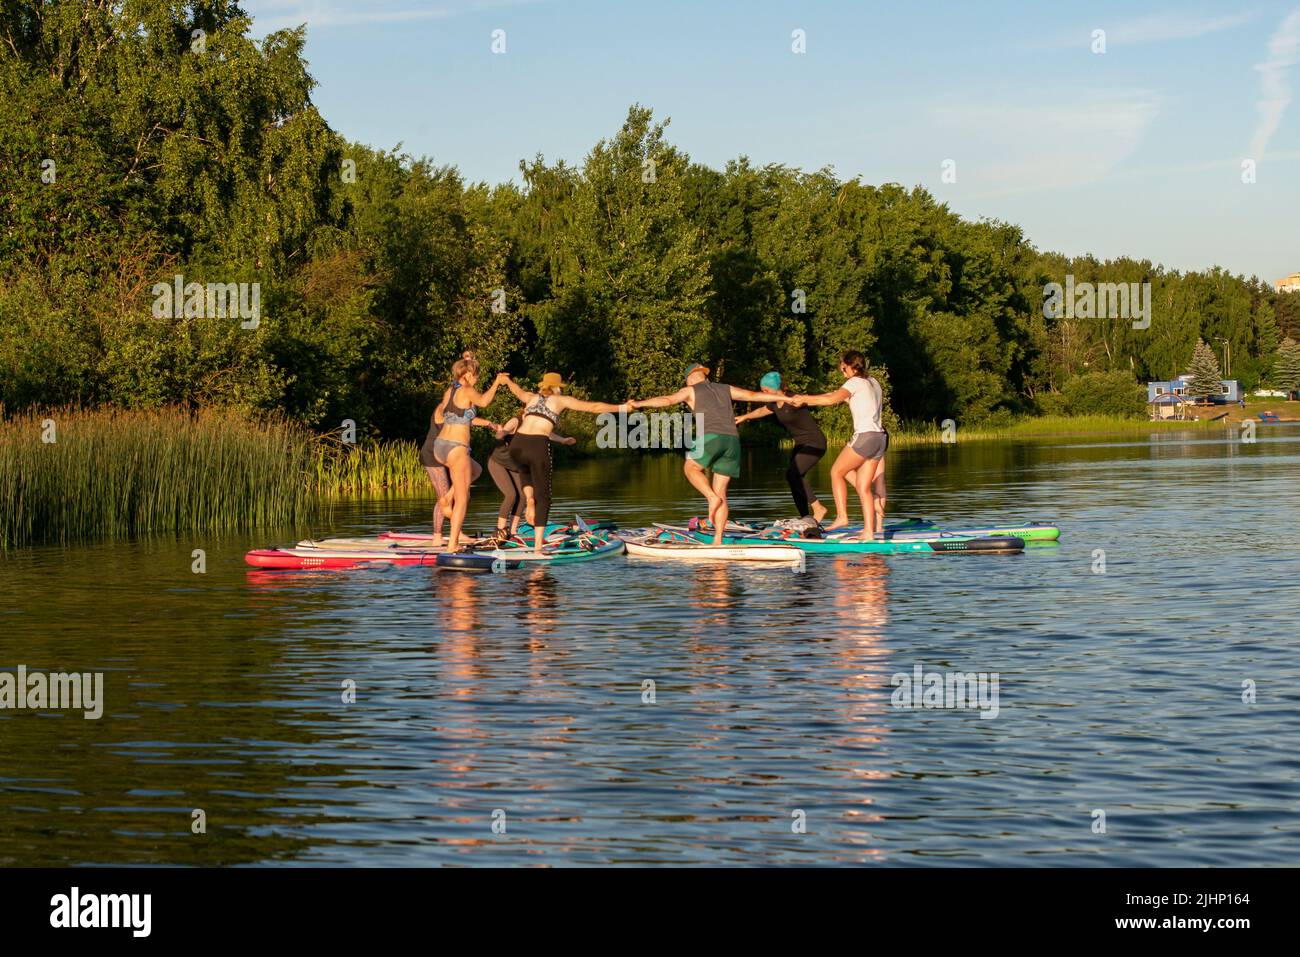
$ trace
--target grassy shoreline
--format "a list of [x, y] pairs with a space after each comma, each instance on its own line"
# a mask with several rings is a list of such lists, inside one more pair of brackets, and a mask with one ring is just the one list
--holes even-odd
[[[239, 530], [272, 525], [298, 525], [313, 519], [322, 505], [336, 498], [402, 495], [433, 498], [433, 491], [418, 457], [418, 443], [400, 440], [351, 446], [276, 417], [255, 418], [222, 410], [72, 410], [4, 416], [0, 408], [0, 549], [48, 541], [64, 543], [158, 532]], [[1229, 408], [1229, 417], [1211, 422], [1207, 417], [1225, 409], [1206, 410], [1198, 421], [1158, 422], [1109, 416], [1046, 416], [981, 427], [955, 428], [956, 443], [1092, 437], [1239, 428], [1242, 417], [1257, 419], [1257, 412], [1269, 407], [1286, 418], [1300, 418], [1300, 403], [1276, 401]], [[946, 444], [944, 430], [932, 425], [905, 425], [890, 436], [895, 449]], [[771, 425], [748, 434], [746, 441], [755, 445], [789, 446], [788, 440]], [[557, 454], [616, 456], [625, 451], [596, 449], [593, 435], [583, 435], [576, 450]], [[487, 434], [477, 437], [475, 455], [482, 461]], [[832, 444], [847, 437], [831, 434]]]
[[[1184, 430], [1199, 430], [1210, 424], [1204, 421], [1160, 422], [1116, 416], [1092, 415], [1088, 416], [1046, 416], [1021, 418], [1004, 424], [963, 427], [958, 425], [955, 430], [956, 442], [992, 441], [1027, 438], [1066, 438], [1109, 435], [1129, 435]], [[944, 444], [944, 433], [940, 426], [908, 424], [897, 434], [891, 433], [891, 444], [897, 447]]]

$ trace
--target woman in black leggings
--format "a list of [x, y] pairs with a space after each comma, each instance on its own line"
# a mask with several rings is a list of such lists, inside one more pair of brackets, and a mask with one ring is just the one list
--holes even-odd
[[509, 454], [519, 472], [520, 484], [525, 500], [525, 519], [534, 526], [535, 549], [540, 552], [544, 544], [545, 530], [550, 505], [552, 468], [550, 438], [561, 414], [568, 410], [596, 414], [627, 412], [628, 406], [579, 400], [563, 394], [564, 384], [559, 374], [551, 372], [543, 376], [535, 393], [521, 388], [506, 376], [502, 380], [525, 406], [520, 425], [511, 439]]
[[[521, 412], [496, 430], [497, 440], [488, 459], [488, 472], [504, 497], [499, 511], [497, 525], [497, 538], [515, 537], [523, 514], [524, 499], [519, 470], [510, 453], [510, 447], [524, 415], [522, 408]], [[548, 437], [551, 442], [568, 445], [576, 445], [576, 439], [552, 431]]]
[[[786, 474], [793, 498], [801, 518], [810, 516], [819, 523], [828, 510], [818, 499], [806, 477], [808, 473], [827, 452], [827, 439], [808, 408], [795, 406], [788, 402], [778, 402], [737, 417], [736, 424], [772, 415], [794, 440], [794, 449]], [[782, 379], [779, 373], [772, 371], [760, 378], [761, 391], [791, 396], [790, 392], [781, 388]]]

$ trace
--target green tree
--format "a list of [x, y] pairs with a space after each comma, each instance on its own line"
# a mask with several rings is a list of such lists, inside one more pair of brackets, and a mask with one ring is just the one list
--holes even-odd
[[1221, 375], [1218, 360], [1214, 353], [1202, 339], [1198, 339], [1188, 370], [1187, 394], [1192, 397], [1198, 397], [1208, 399], [1222, 394]]
[[1289, 393], [1300, 389], [1300, 345], [1290, 338], [1285, 338], [1279, 346], [1277, 355], [1270, 378], [1275, 387]]
[[688, 158], [669, 145], [664, 135], [667, 123], [653, 124], [651, 110], [633, 105], [621, 130], [611, 139], [600, 140], [586, 158], [579, 177], [571, 178], [563, 168], [547, 169], [540, 158], [522, 169], [529, 188], [561, 198], [547, 213], [556, 241], [551, 278], [552, 300], [542, 308], [529, 310], [543, 355], [557, 371], [577, 374], [579, 380], [613, 397], [668, 391], [678, 388], [686, 362], [713, 360], [707, 354], [709, 328], [706, 310], [709, 293], [708, 257], [684, 209]]
[[1273, 307], [1280, 336], [1296, 339], [1300, 336], [1300, 292], [1279, 292], [1269, 289], [1267, 293], [1269, 302]]
[[1068, 381], [1061, 390], [1066, 412], [1073, 415], [1086, 415], [1095, 414], [1131, 417], [1141, 417], [1145, 411], [1145, 390], [1134, 381], [1131, 374], [1122, 370], [1106, 372], [1089, 372]]
[[[0, 337], [0, 402], [151, 404], [170, 402], [277, 405], [289, 374], [275, 368], [265, 347], [277, 334], [276, 317], [291, 295], [285, 276], [308, 257], [308, 243], [319, 226], [342, 215], [342, 201], [336, 190], [340, 143], [311, 104], [301, 31], [280, 31], [258, 43], [248, 36], [249, 20], [235, 2], [150, 0], [96, 4], [57, 0], [38, 4], [7, 4], [0, 20], [0, 166], [6, 173], [0, 199]], [[178, 274], [193, 282], [258, 283], [264, 320], [255, 331], [228, 317], [158, 318], [151, 314], [151, 287]]]

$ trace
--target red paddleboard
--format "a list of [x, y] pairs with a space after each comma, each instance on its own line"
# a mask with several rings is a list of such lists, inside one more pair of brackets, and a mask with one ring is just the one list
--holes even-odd
[[370, 552], [357, 550], [333, 550], [318, 548], [271, 548], [249, 551], [245, 556], [246, 562], [253, 567], [269, 569], [344, 569], [370, 564], [405, 565], [434, 565], [441, 550], [416, 551], [412, 550], [387, 550]]

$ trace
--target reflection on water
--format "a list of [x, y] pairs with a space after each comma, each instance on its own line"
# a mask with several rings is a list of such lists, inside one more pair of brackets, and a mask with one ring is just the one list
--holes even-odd
[[[241, 536], [26, 550], [0, 558], [0, 667], [105, 672], [104, 719], [0, 710], [0, 863], [697, 864], [1281, 864], [1295, 860], [1300, 667], [1296, 653], [1300, 431], [1272, 428], [1247, 445], [1233, 433], [1098, 443], [1071, 440], [913, 449], [891, 459], [891, 509], [959, 523], [1054, 518], [1065, 528], [1062, 543], [1012, 556], [810, 556], [806, 571], [623, 559], [476, 577], [421, 568], [281, 573], [246, 569], [243, 550], [308, 534], [364, 534], [426, 520], [426, 500], [340, 506], [325, 527]], [[556, 510], [635, 526], [697, 512], [674, 456], [560, 464]], [[891, 675], [925, 670], [999, 673], [1002, 702], [994, 721], [963, 710], [894, 710]], [[732, 499], [737, 517], [774, 517], [788, 512], [781, 454], [753, 450]], [[490, 525], [496, 496], [480, 483], [470, 524]], [[189, 572], [194, 547], [208, 550], [208, 575]], [[207, 834], [190, 833], [193, 809], [207, 812]], [[1093, 810], [1107, 811], [1107, 834], [1092, 833]], [[1257, 702], [1242, 701], [1242, 682], [1255, 683]]]

